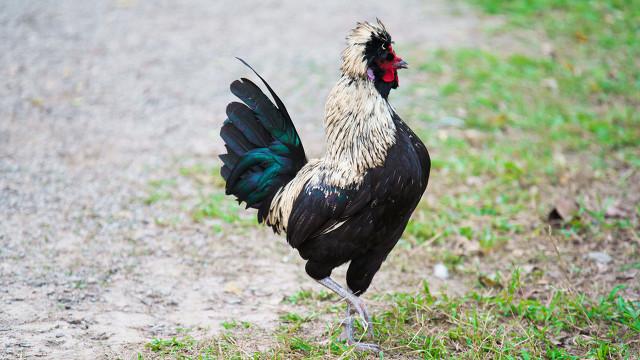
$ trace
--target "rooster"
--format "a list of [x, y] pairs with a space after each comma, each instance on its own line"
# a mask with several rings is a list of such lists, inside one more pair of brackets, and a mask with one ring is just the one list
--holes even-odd
[[[305, 270], [309, 276], [344, 299], [348, 305], [345, 323], [346, 342], [361, 350], [379, 351], [378, 345], [357, 341], [354, 335], [353, 321], [356, 314], [363, 318], [367, 335], [374, 335], [371, 319], [360, 296], [368, 289], [374, 276], [402, 234], [427, 185], [430, 169], [430, 157], [423, 143], [398, 115], [388, 101], [389, 92], [399, 86], [398, 70], [407, 68], [407, 63], [395, 54], [391, 37], [379, 19], [376, 23], [361, 22], [347, 35], [347, 47], [342, 53], [341, 76], [329, 95], [325, 106], [326, 154], [319, 159], [307, 160], [303, 146], [293, 123], [283, 103], [266, 81], [250, 66], [241, 59], [265, 85], [275, 104], [252, 82], [245, 78], [233, 82], [230, 87], [232, 93], [245, 103], [231, 102], [226, 109], [227, 117], [220, 131], [228, 153], [219, 155], [224, 164], [220, 172], [226, 182], [226, 192], [257, 211], [258, 221], [269, 226], [278, 234], [284, 233], [288, 242], [306, 262]], [[330, 277], [333, 269], [347, 262], [346, 289]]]

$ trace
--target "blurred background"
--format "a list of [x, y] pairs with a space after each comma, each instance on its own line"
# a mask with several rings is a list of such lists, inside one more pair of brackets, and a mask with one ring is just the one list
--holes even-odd
[[227, 87], [233, 79], [252, 75], [233, 56], [243, 57], [266, 78], [287, 106], [311, 158], [323, 154], [323, 120], [324, 99], [339, 76], [340, 53], [347, 33], [357, 21], [382, 19], [393, 36], [396, 52], [410, 63], [389, 100], [430, 149], [433, 165], [429, 188], [405, 234], [365, 295], [375, 313], [376, 337], [391, 358], [489, 357], [632, 358], [638, 355], [640, 324], [640, 146], [640, 5], [637, 1], [589, 0], [326, 1], [317, 3], [290, 1], [116, 1], [2, 1], [0, 7], [0, 232], [0, 358], [256, 358], [362, 357], [338, 340], [343, 305], [306, 277], [298, 254], [224, 194], [217, 156], [223, 149], [218, 134], [231, 95]]

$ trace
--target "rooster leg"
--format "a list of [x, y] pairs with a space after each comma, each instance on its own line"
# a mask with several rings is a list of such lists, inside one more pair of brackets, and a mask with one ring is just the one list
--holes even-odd
[[344, 288], [329, 277], [327, 277], [317, 281], [322, 285], [331, 290], [337, 294], [346, 301], [350, 305], [354, 308], [366, 323], [366, 327], [368, 327], [370, 323], [369, 321], [369, 317], [366, 311], [364, 304], [361, 299], [354, 295], [349, 291]]
[[352, 306], [365, 322], [366, 331], [371, 334], [370, 330], [372, 325], [371, 324], [369, 316], [362, 300], [344, 288], [329, 277], [327, 277], [317, 281], [322, 285], [331, 290], [347, 301], [348, 307], [347, 306], [348, 316], [346, 322], [347, 341], [349, 345], [354, 345], [358, 350], [379, 352], [380, 348], [374, 344], [362, 343], [354, 340], [353, 332], [354, 332], [351, 313], [352, 313]]

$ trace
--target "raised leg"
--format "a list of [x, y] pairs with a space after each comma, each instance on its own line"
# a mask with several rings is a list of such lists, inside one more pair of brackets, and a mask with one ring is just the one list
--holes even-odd
[[341, 286], [329, 277], [327, 277], [317, 281], [322, 285], [336, 293], [347, 302], [347, 317], [345, 325], [345, 329], [347, 334], [347, 344], [355, 346], [358, 350], [378, 352], [380, 351], [380, 347], [374, 344], [358, 342], [354, 339], [353, 332], [353, 313], [356, 311], [365, 322], [365, 328], [368, 334], [372, 335], [372, 325], [364, 304], [362, 300]]

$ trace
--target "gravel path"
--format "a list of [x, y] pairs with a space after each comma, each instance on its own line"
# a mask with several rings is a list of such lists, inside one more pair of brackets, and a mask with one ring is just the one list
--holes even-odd
[[241, 234], [214, 239], [208, 227], [200, 224], [170, 228], [153, 223], [158, 211], [142, 202], [149, 180], [170, 176], [175, 159], [186, 157], [212, 158], [222, 149], [216, 134], [230, 96], [227, 86], [232, 79], [249, 73], [232, 56], [242, 56], [262, 72], [283, 98], [299, 128], [306, 148], [316, 155], [322, 150], [321, 116], [324, 99], [336, 76], [345, 34], [357, 20], [383, 18], [396, 40], [398, 52], [412, 44], [425, 49], [454, 45], [473, 45], [481, 21], [464, 9], [452, 9], [446, 1], [385, 1], [349, 2], [334, 0], [318, 2], [242, 1], [31, 1], [16, 0], [0, 2], [0, 181], [0, 358], [33, 357], [65, 358], [132, 357], [137, 345], [155, 336], [170, 336], [179, 327], [195, 327], [204, 335], [218, 332], [220, 322], [229, 318], [250, 321], [264, 327], [273, 326], [282, 307], [281, 294], [297, 290], [301, 284], [311, 285], [295, 257], [282, 240], [264, 231], [247, 243]]

